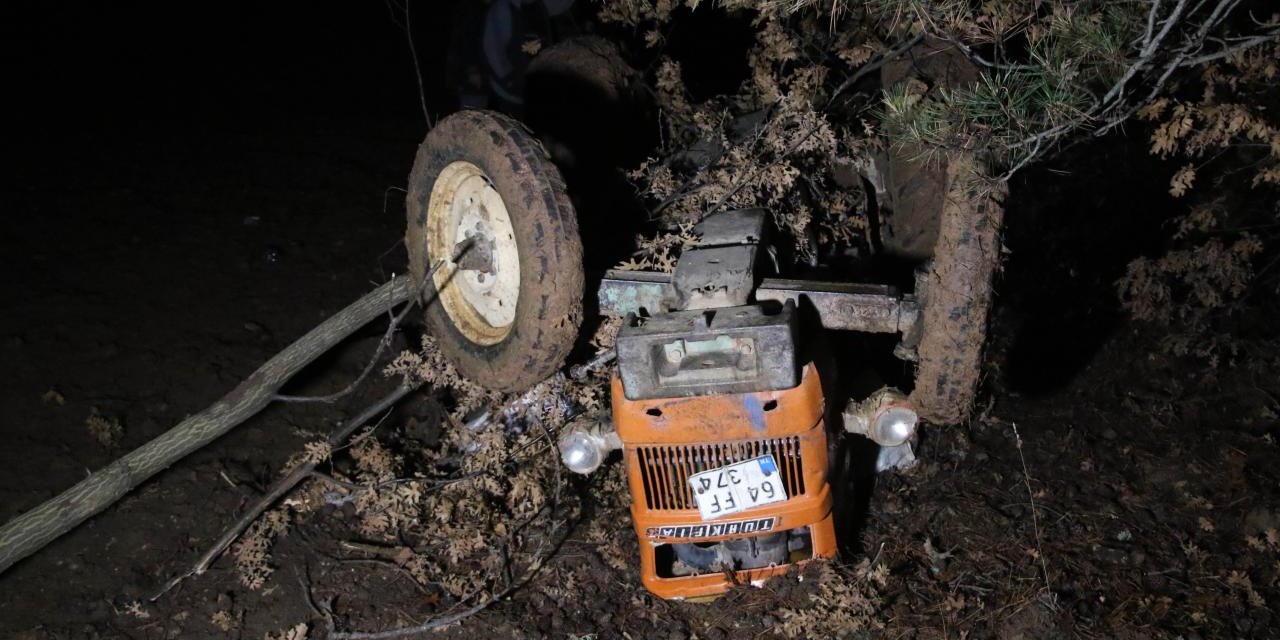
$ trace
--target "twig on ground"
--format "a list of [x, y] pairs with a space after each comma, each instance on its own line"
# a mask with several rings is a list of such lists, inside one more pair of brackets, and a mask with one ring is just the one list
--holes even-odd
[[[532, 579], [544, 567], [546, 548], [545, 539], [544, 544], [534, 555], [523, 576], [517, 579], [511, 574], [510, 562], [504, 562], [507, 586], [487, 599], [469, 608], [415, 625], [376, 632], [338, 632], [331, 629], [328, 638], [340, 640], [382, 640], [407, 637], [441, 628], [459, 622], [480, 612], [509, 595]], [[486, 424], [495, 416], [504, 415], [508, 409], [528, 401], [547, 381], [543, 381], [526, 392], [502, 405], [484, 412], [468, 421], [467, 428], [478, 428]], [[571, 368], [569, 378], [579, 381], [614, 360], [616, 353], [612, 348], [598, 354], [585, 364]], [[556, 487], [551, 503], [515, 528], [520, 529], [529, 524], [535, 518], [549, 510], [553, 518], [561, 496], [561, 475], [557, 464]], [[540, 423], [546, 439], [553, 440], [550, 430]], [[473, 596], [468, 596], [460, 602], [467, 602]], [[553, 530], [560, 525], [552, 523]]]
[[316, 602], [310, 587], [310, 565], [305, 565], [306, 578], [305, 582], [302, 576], [295, 573], [300, 587], [302, 590], [308, 605], [315, 614], [323, 618], [326, 624], [326, 629], [329, 634], [333, 634], [335, 627], [333, 620], [331, 608], [327, 602], [323, 606]]
[[405, 627], [378, 632], [330, 632], [329, 638], [339, 640], [383, 640], [410, 636], [441, 628], [461, 621], [484, 610], [516, 589], [520, 584], [514, 584], [495, 594], [490, 598], [462, 611], [436, 618], [415, 626]]
[[[511, 594], [517, 589], [527, 583], [540, 571], [544, 563], [545, 544], [538, 551], [521, 578], [517, 581], [511, 573], [511, 563], [508, 556], [504, 564], [504, 571], [506, 575], [506, 587], [495, 593], [489, 598], [467, 609], [435, 618], [419, 624], [376, 632], [338, 632], [333, 630], [331, 617], [325, 616], [330, 625], [328, 638], [339, 640], [381, 640], [406, 637], [445, 627], [459, 622], [480, 612]], [[462, 599], [459, 604], [469, 601], [481, 591], [476, 591]], [[545, 508], [532, 516], [522, 525], [527, 524], [543, 512]], [[557, 500], [559, 495], [559, 487], [557, 486]]]
[[405, 566], [396, 562], [395, 560], [381, 557], [368, 557], [364, 558], [354, 557], [340, 557], [328, 556], [338, 563], [365, 563], [380, 566], [390, 567], [395, 570], [399, 576], [404, 578], [421, 594], [426, 595], [429, 593], [424, 585], [417, 580]]
[[1041, 565], [1044, 583], [1045, 594], [1051, 603], [1054, 596], [1050, 581], [1046, 558], [1043, 549], [1042, 538], [1035, 499], [1028, 470], [1023, 452], [1022, 441], [1015, 422], [1011, 423], [1015, 438], [1015, 443], [1018, 453], [1023, 473], [1024, 484], [1028, 493], [1031, 508], [1033, 528], [1035, 537], [1037, 555]]
[[335, 451], [351, 448], [356, 446], [371, 436], [383, 424], [390, 414], [388, 413], [381, 418], [369, 429], [344, 444], [331, 444], [332, 448], [330, 452], [330, 456]]
[[[225, 532], [198, 560], [191, 569], [171, 579], [149, 600], [154, 602], [186, 578], [201, 575], [243, 532], [247, 527], [280, 498], [313, 472], [319, 461], [309, 461], [301, 464], [278, 482]], [[407, 394], [416, 389], [416, 385], [401, 385], [355, 417], [337, 428], [329, 438], [329, 444], [340, 443], [358, 428], [374, 417], [390, 408]]]
[[[508, 558], [504, 565], [507, 585], [487, 599], [467, 609], [432, 619], [416, 625], [375, 632], [334, 632], [331, 625], [328, 638], [338, 640], [382, 640], [405, 637], [427, 632], [457, 623], [480, 612], [508, 596], [516, 590], [529, 582], [544, 566], [546, 547], [544, 539], [543, 546], [534, 554], [534, 558], [526, 568], [524, 575], [517, 579], [511, 574], [511, 563]], [[463, 598], [460, 603], [469, 601], [480, 592], [479, 590]], [[545, 510], [545, 508], [529, 518], [525, 525]]]

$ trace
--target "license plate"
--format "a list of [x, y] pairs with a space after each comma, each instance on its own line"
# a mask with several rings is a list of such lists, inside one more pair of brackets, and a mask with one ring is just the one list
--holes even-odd
[[766, 455], [757, 458], [694, 474], [688, 478], [702, 519], [709, 520], [744, 511], [758, 506], [787, 500], [787, 496], [773, 455]]

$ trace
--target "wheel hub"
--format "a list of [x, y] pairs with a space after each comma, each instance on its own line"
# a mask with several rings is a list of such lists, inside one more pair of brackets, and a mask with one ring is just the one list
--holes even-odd
[[470, 162], [456, 161], [444, 168], [435, 181], [428, 209], [428, 255], [444, 257], [444, 262], [433, 278], [442, 304], [456, 327], [471, 341], [483, 345], [497, 344], [508, 335], [514, 322], [520, 287], [519, 259], [514, 229], [504, 202], [482, 169]]
[[483, 284], [486, 280], [485, 275], [495, 275], [494, 255], [495, 245], [493, 232], [488, 220], [473, 209], [469, 209], [463, 216], [461, 223], [458, 227], [456, 241], [452, 254], [452, 261], [464, 272], [474, 272], [479, 283]]

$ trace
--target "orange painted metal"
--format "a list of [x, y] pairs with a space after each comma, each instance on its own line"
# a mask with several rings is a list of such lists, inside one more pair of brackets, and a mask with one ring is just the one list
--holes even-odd
[[[615, 428], [622, 442], [632, 501], [633, 524], [640, 541], [642, 582], [650, 591], [663, 598], [700, 598], [721, 594], [735, 584], [754, 583], [787, 572], [789, 565], [717, 574], [662, 578], [657, 568], [657, 546], [670, 543], [711, 542], [747, 537], [743, 534], [676, 537], [671, 532], [690, 531], [684, 528], [775, 518], [768, 534], [809, 526], [813, 557], [833, 557], [837, 551], [832, 518], [832, 496], [827, 480], [827, 441], [823, 417], [824, 402], [817, 370], [811, 365], [806, 367], [800, 384], [789, 390], [631, 401], [626, 399], [619, 378], [613, 378], [612, 407]], [[767, 454], [774, 455], [790, 499], [758, 507], [720, 519], [702, 521], [686, 482], [691, 474]]]

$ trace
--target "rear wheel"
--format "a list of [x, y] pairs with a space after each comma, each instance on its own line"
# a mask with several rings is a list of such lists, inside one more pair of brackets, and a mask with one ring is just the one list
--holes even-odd
[[[915, 335], [916, 375], [911, 400], [922, 418], [936, 424], [956, 424], [968, 418], [974, 404], [986, 338], [987, 321], [992, 299], [992, 280], [1000, 253], [999, 237], [1003, 216], [1003, 184], [992, 184], [986, 162], [976, 153], [965, 151], [936, 154], [921, 146], [896, 147], [878, 158], [875, 185], [880, 209], [878, 234], [884, 251], [891, 256], [923, 264], [916, 291], [921, 314], [920, 332]], [[948, 43], [926, 38], [900, 59], [881, 68], [882, 86], [909, 83], [924, 94], [976, 82], [979, 73], [968, 58]]]
[[[423, 286], [428, 330], [438, 339], [441, 350], [467, 378], [496, 391], [523, 391], [560, 368], [575, 340], [580, 321], [583, 291], [582, 252], [575, 213], [566, 194], [562, 178], [542, 147], [521, 124], [501, 114], [467, 110], [442, 119], [420, 145], [409, 183], [406, 241], [412, 274]], [[429, 268], [438, 261], [442, 264], [428, 279]]]
[[955, 424], [967, 420], [973, 409], [986, 340], [988, 316], [992, 301], [992, 282], [1000, 253], [1000, 233], [1003, 217], [1003, 185], [993, 185], [982, 162], [969, 153], [952, 154], [947, 160], [944, 187], [935, 246], [917, 290], [921, 321], [915, 384], [910, 399], [922, 418], [936, 424]]

